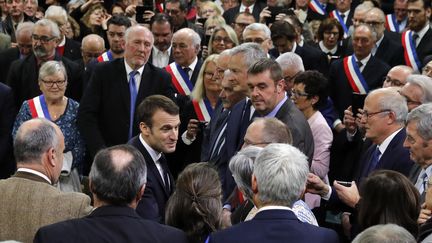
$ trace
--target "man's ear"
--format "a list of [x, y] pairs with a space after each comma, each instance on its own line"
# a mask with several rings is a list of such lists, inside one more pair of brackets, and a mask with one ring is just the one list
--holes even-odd
[[258, 192], [258, 188], [256, 176], [253, 174], [251, 179], [251, 183], [252, 189], [253, 194], [257, 194]]
[[141, 122], [140, 121], [139, 126], [141, 132], [144, 136], [148, 136], [150, 133], [151, 128], [144, 123], [145, 122]]
[[56, 164], [55, 160], [57, 155], [56, 156], [56, 152], [54, 148], [52, 147], [50, 148], [49, 148], [47, 152], [46, 151], [45, 155], [47, 158], [47, 160], [50, 166], [55, 167]]
[[136, 196], [136, 202], [138, 203], [141, 199], [144, 193], [146, 184], [143, 184], [140, 188]]

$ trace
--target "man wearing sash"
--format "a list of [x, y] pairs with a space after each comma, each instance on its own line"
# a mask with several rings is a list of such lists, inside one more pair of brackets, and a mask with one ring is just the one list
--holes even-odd
[[326, 0], [310, 0], [309, 5], [308, 3], [308, 8], [306, 20], [310, 22], [310, 21], [315, 20], [323, 20], [328, 17], [329, 13], [335, 9], [335, 5], [334, 5], [330, 3]]
[[394, 7], [394, 12], [395, 13], [386, 15], [386, 29], [393, 32], [402, 33], [407, 25], [407, 19], [408, 21], [407, 14], [407, 7], [408, 1], [406, 0], [395, 0], [394, 2], [393, 9]]
[[416, 71], [420, 71], [424, 64], [423, 62], [425, 57], [432, 54], [432, 31], [429, 25], [429, 20], [431, 13], [431, 0], [408, 0], [408, 30], [402, 33], [402, 44], [404, 47], [405, 62], [410, 66]]
[[376, 58], [370, 53], [375, 44], [375, 37], [370, 26], [362, 24], [357, 27], [353, 34], [353, 44], [354, 54], [339, 60], [332, 62], [329, 73], [330, 87], [330, 96], [334, 103], [336, 109], [339, 114], [339, 118], [343, 118], [344, 112], [345, 109], [352, 104], [352, 97], [353, 93], [367, 94], [371, 90], [382, 86], [383, 80], [390, 68], [388, 65]]
[[126, 29], [131, 26], [130, 20], [126, 17], [118, 15], [114, 15], [114, 16], [110, 18], [107, 22], [107, 36], [110, 48], [109, 50], [105, 52], [97, 58], [97, 62], [99, 63], [113, 60], [117, 58], [122, 58], [124, 53], [124, 49], [125, 35]]
[[174, 62], [165, 67], [165, 70], [171, 75], [172, 83], [176, 90], [177, 96], [177, 103], [181, 109], [182, 109], [188, 99], [185, 97], [190, 95], [196, 81], [203, 62], [197, 56], [199, 52], [201, 39], [199, 35], [194, 30], [187, 28], [183, 28], [174, 33], [172, 41], [172, 51], [174, 59]]
[[337, 19], [344, 29], [345, 35], [347, 37], [349, 33], [348, 32], [349, 28], [352, 24], [352, 21], [353, 11], [350, 10], [351, 6], [352, 0], [336, 0], [336, 9], [330, 12], [330, 17]]

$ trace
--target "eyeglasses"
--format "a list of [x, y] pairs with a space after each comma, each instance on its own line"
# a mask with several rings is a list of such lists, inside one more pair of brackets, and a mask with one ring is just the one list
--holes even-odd
[[391, 112], [391, 110], [387, 109], [386, 110], [382, 110], [377, 112], [371, 112], [371, 113], [365, 110], [363, 111], [362, 116], [366, 118], [366, 120], [369, 119], [374, 116], [381, 113], [387, 112]]
[[254, 43], [261, 44], [269, 38], [261, 39], [263, 38], [246, 38], [245, 40], [244, 38], [244, 43]]
[[296, 97], [303, 97], [301, 96], [306, 97], [310, 95], [304, 92], [298, 91], [294, 89], [291, 89], [291, 94]]
[[52, 40], [56, 38], [56, 37], [40, 36], [33, 34], [32, 36], [32, 40], [35, 41], [40, 41], [40, 42], [45, 44]]
[[250, 141], [247, 139], [245, 139], [244, 142], [244, 146], [252, 146], [267, 145], [271, 143], [269, 142], [255, 142], [255, 143], [251, 141]]
[[216, 72], [211, 72], [205, 71], [204, 73], [204, 77], [205, 76], [208, 78], [212, 78], [215, 74], [216, 76]]
[[291, 82], [294, 78], [295, 80], [295, 78], [300, 72], [301, 71], [298, 72], [292, 76], [285, 76], [284, 79], [286, 83], [287, 83]]
[[373, 21], [365, 21], [365, 25], [366, 24], [372, 27], [380, 25], [384, 23], [385, 22]]
[[430, 66], [425, 66], [422, 71], [422, 74], [425, 75], [429, 74], [432, 70], [432, 67]]
[[338, 36], [339, 34], [339, 32], [324, 31], [324, 34], [327, 35], [331, 35]]
[[66, 80], [52, 81], [48, 81], [41, 79], [42, 83], [45, 83], [43, 84], [50, 88], [54, 87], [54, 85], [57, 85], [57, 87], [61, 88], [65, 86], [66, 82]]
[[165, 13], [169, 15], [172, 14], [172, 15], [176, 15], [180, 13], [180, 10], [174, 9], [165, 9]]
[[219, 36], [218, 36], [214, 38], [213, 41], [219, 43], [221, 43], [223, 41], [225, 43], [230, 44], [234, 42], [229, 38], [227, 37], [223, 38]]
[[400, 87], [404, 85], [405, 84], [401, 81], [397, 79], [392, 79], [388, 76], [387, 76], [384, 78], [384, 82], [388, 82], [389, 83], [393, 86]]
[[243, 23], [235, 22], [235, 25], [240, 26], [238, 27], [244, 28], [248, 26], [250, 24], [248, 23]]
[[100, 52], [92, 52], [94, 53], [90, 52], [82, 51], [82, 55], [88, 58], [96, 58], [100, 56], [103, 52], [104, 51]]

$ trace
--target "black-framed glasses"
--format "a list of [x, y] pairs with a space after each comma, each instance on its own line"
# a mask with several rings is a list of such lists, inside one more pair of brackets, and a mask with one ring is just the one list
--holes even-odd
[[286, 81], [285, 82], [289, 83], [290, 82], [294, 79], [295, 79], [295, 77], [302, 71], [300, 71], [298, 72], [292, 76], [285, 76], [282, 78]]
[[365, 110], [363, 111], [362, 116], [366, 118], [366, 120], [369, 119], [374, 116], [378, 114], [388, 112], [392, 112], [392, 110], [386, 109], [385, 110], [381, 110], [376, 112], [369, 112]]
[[291, 89], [291, 92], [292, 96], [299, 97], [306, 97], [310, 95], [305, 92], [303, 92], [293, 89]]
[[247, 38], [242, 42], [247, 43], [254, 43], [261, 44], [265, 41], [269, 39], [270, 38], [261, 39], [263, 38]]
[[45, 44], [52, 40], [56, 38], [56, 37], [40, 36], [33, 34], [32, 36], [32, 40], [36, 41], [40, 41], [40, 42]]
[[391, 77], [387, 76], [384, 78], [384, 82], [388, 82], [389, 83], [393, 86], [399, 87], [404, 86], [405, 83], [404, 83], [401, 81], [397, 79], [392, 79]]
[[61, 88], [65, 86], [66, 82], [66, 80], [50, 81], [48, 81], [41, 79], [41, 82], [45, 85], [50, 88], [54, 87], [54, 85], [57, 85], [57, 87]]

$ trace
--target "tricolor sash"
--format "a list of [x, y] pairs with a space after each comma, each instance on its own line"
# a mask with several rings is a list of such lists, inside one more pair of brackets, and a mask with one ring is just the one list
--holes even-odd
[[190, 95], [192, 91], [193, 87], [193, 83], [189, 80], [188, 76], [179, 65], [174, 62], [165, 67], [166, 71], [170, 74], [172, 78], [172, 82], [174, 86], [180, 94], [185, 95]]
[[396, 20], [396, 18], [394, 14], [389, 14], [387, 15], [386, 16], [386, 20], [385, 25], [386, 29], [390, 31], [399, 33], [400, 29], [399, 30], [399, 25]]
[[326, 13], [325, 9], [319, 1], [320, 0], [311, 0], [309, 3], [309, 8], [313, 11], [321, 15], [325, 15]]
[[416, 48], [416, 46], [412, 37], [413, 33], [413, 32], [409, 30], [402, 33], [402, 45], [404, 49], [404, 58], [407, 65], [413, 68], [414, 71], [419, 71], [421, 67], [421, 63], [417, 55]]
[[341, 25], [344, 31], [344, 38], [347, 38], [349, 33], [348, 27], [346, 25], [344, 21], [340, 15], [337, 10], [332, 10], [334, 11], [331, 11], [329, 15], [330, 15], [330, 17], [337, 19]]
[[104, 53], [97, 58], [97, 62], [99, 63], [101, 62], [105, 62], [113, 60], [113, 57], [111, 51], [108, 51]]
[[353, 91], [353, 92], [362, 94], [366, 94], [370, 91], [369, 90], [368, 86], [362, 74], [361, 73], [357, 63], [356, 58], [352, 55], [344, 58], [343, 61], [345, 74], [348, 80]]
[[164, 7], [163, 3], [156, 3], [156, 8], [159, 12], [160, 13], [164, 13]]
[[28, 100], [28, 102], [32, 118], [44, 118], [51, 121], [52, 120], [49, 113], [46, 102], [45, 103], [44, 95], [40, 95], [40, 96], [35, 97], [32, 99]]
[[210, 121], [211, 118], [213, 114], [213, 109], [208, 99], [206, 98], [205, 98], [198, 101], [194, 99], [192, 101], [195, 112], [197, 115], [199, 121]]

